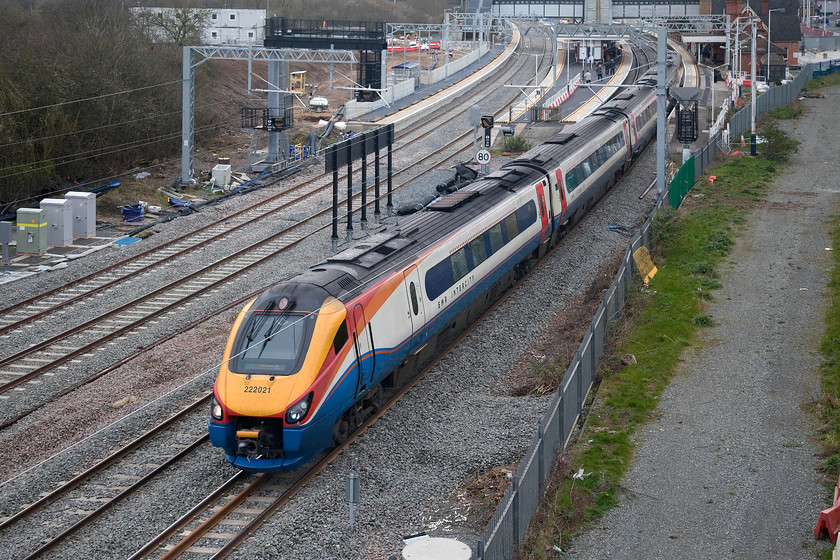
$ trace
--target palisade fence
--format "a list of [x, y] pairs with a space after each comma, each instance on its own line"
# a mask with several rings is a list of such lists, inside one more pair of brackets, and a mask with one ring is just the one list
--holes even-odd
[[[597, 312], [575, 356], [539, 425], [536, 433], [492, 519], [477, 546], [477, 559], [482, 560], [507, 560], [515, 556], [524, 538], [532, 518], [540, 504], [546, 484], [552, 473], [555, 454], [567, 446], [579, 420], [583, 406], [595, 382], [597, 365], [607, 343], [613, 325], [622, 312], [636, 269], [633, 253], [642, 246], [650, 248], [649, 231], [656, 213], [666, 201], [676, 209], [701, 174], [713, 163], [722, 135], [718, 132], [683, 165], [670, 183], [665, 195], [659, 199], [648, 219], [632, 238], [618, 272]], [[771, 88], [758, 98], [756, 118], [767, 111], [791, 103], [812, 76], [811, 66], [805, 66], [797, 78], [789, 83]], [[749, 131], [751, 123], [750, 106], [748, 105], [731, 119], [730, 137], [736, 138], [745, 131]]]

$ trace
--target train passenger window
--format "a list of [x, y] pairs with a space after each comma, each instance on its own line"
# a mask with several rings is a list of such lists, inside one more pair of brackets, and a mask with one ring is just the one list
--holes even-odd
[[500, 224], [496, 224], [488, 230], [488, 235], [490, 243], [490, 251], [492, 255], [504, 246], [504, 242]]
[[566, 185], [567, 191], [571, 193], [578, 185], [577, 177], [576, 172], [576, 167], [567, 172], [565, 177], [566, 181]]
[[[517, 217], [519, 231], [523, 231], [533, 224], [537, 219], [536, 210], [536, 206], [533, 201], [529, 201], [527, 204], [517, 209], [516, 213]], [[540, 201], [544, 204], [544, 200]]]
[[483, 261], [487, 259], [487, 250], [484, 236], [482, 235], [471, 241], [470, 246], [473, 262], [473, 267], [480, 265]]
[[337, 355], [340, 350], [344, 346], [348, 339], [348, 332], [346, 322], [342, 322], [339, 326], [333, 341], [333, 345], [334, 351]]
[[426, 274], [425, 282], [428, 301], [432, 301], [436, 299], [450, 287], [454, 282], [452, 274], [452, 266], [449, 258], [446, 258], [432, 267]]
[[[457, 250], [453, 254], [431, 267], [425, 276], [426, 293], [429, 301], [435, 300], [469, 272], [503, 247], [507, 242], [532, 225], [537, 221], [537, 210], [535, 202], [531, 200], [509, 215], [501, 222], [490, 227], [486, 233], [470, 241], [468, 245]], [[412, 282], [409, 288], [411, 292], [412, 302], [414, 313], [418, 314], [418, 307], [415, 302], [416, 296]]]
[[508, 241], [512, 240], [518, 235], [519, 231], [518, 225], [515, 214], [510, 214], [512, 215], [507, 216], [504, 221], [507, 232], [507, 237]]
[[410, 296], [413, 314], [417, 316], [419, 309], [418, 300], [417, 296], [416, 289], [414, 282], [410, 282], [409, 287]]
[[466, 250], [463, 247], [451, 255], [450, 259], [452, 267], [453, 279], [455, 282], [465, 276], [469, 272], [469, 268], [467, 262]]

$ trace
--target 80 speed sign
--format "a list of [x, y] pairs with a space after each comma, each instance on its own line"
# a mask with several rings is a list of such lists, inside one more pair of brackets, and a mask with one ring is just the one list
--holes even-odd
[[486, 165], [490, 163], [492, 159], [491, 153], [488, 149], [482, 148], [477, 150], [474, 158], [477, 163], [482, 165]]

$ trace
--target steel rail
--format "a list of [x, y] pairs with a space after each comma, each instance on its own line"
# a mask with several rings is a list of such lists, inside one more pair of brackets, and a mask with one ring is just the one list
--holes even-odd
[[[74, 334], [82, 332], [109, 318], [119, 316], [119, 314], [167, 292], [216, 268], [227, 266], [232, 261], [279, 239], [293, 231], [309, 224], [317, 218], [331, 212], [332, 208], [326, 208], [271, 236], [240, 250], [185, 277], [179, 279], [93, 319], [0, 360], [0, 367], [9, 365], [65, 339]], [[0, 394], [32, 379], [57, 366], [88, 352], [103, 343], [133, 330], [144, 323], [183, 304], [182, 298], [118, 329], [93, 342], [70, 352], [13, 380], [0, 385]], [[459, 136], [427, 155], [401, 170], [400, 175], [421, 165], [469, 136], [469, 131]], [[306, 237], [302, 237], [271, 253], [249, 264], [239, 267], [234, 275], [238, 275], [300, 243]], [[187, 296], [193, 298], [229, 281], [231, 276], [226, 276]], [[469, 147], [468, 146], [430, 165], [437, 165], [448, 160]], [[404, 187], [423, 173], [421, 172], [396, 187], [395, 190]], [[299, 198], [296, 203], [306, 199], [308, 195]], [[362, 193], [355, 193], [352, 197], [359, 198]], [[372, 191], [374, 187], [368, 187], [366, 191]], [[327, 226], [314, 230], [319, 231]]]
[[[183, 256], [268, 216], [288, 207], [292, 203], [282, 204], [267, 211], [260, 212], [261, 209], [290, 194], [328, 178], [332, 175], [325, 173], [290, 188], [267, 199], [235, 212], [213, 223], [200, 227], [192, 232], [187, 238], [180, 238], [144, 251], [133, 257], [131, 261], [122, 261], [43, 293], [12, 305], [2, 310], [6, 315], [84, 283], [91, 282], [107, 273], [126, 267], [131, 263], [135, 264], [145, 258], [158, 255], [165, 250], [180, 245], [188, 245], [174, 253], [165, 255], [161, 259], [147, 263], [121, 276], [87, 289], [82, 293], [61, 301], [49, 308], [38, 311], [6, 325], [0, 325], [0, 335], [18, 329], [23, 325], [44, 317], [58, 310], [78, 302], [94, 294], [114, 286], [146, 271], [150, 268], [163, 265], [175, 258]], [[447, 121], [445, 116], [436, 117], [430, 120], [402, 132], [397, 136], [397, 140], [416, 134], [416, 138], [396, 148], [397, 152], [411, 148], [411, 143], [421, 138], [424, 130], [433, 130], [439, 126], [436, 121]], [[466, 101], [462, 99], [454, 103], [466, 104], [490, 95], [483, 88]], [[223, 227], [220, 232], [192, 243], [189, 242], [210, 229]], [[226, 226], [233, 220], [244, 217], [253, 211], [260, 213], [235, 225]], [[505, 73], [514, 73], [519, 70], [512, 59]], [[323, 189], [329, 188], [331, 183], [327, 182], [309, 193], [310, 196]], [[282, 180], [278, 178], [263, 186], [269, 186]], [[508, 76], [503, 76], [496, 81], [504, 81]], [[341, 179], [346, 179], [348, 174], [344, 173]], [[437, 113], [444, 116], [444, 110]]]
[[32, 560], [55, 549], [60, 543], [83, 527], [98, 519], [109, 509], [127, 497], [137, 492], [139, 488], [173, 464], [182, 459], [210, 439], [209, 435], [205, 434], [148, 473], [92, 512], [28, 555], [22, 560]]

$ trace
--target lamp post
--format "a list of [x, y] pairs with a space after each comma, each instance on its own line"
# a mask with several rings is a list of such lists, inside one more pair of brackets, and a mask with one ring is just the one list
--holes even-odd
[[774, 8], [768, 10], [768, 17], [767, 40], [767, 83], [769, 86], [770, 80], [770, 59], [772, 44], [770, 39], [771, 35], [771, 22], [772, 12], [776, 11], [784, 13], [786, 8], [782, 7], [783, 8]]
[[756, 73], [756, 40], [757, 30], [756, 19], [752, 19], [751, 42], [751, 98], [750, 102], [751, 112], [751, 148], [750, 155], [754, 157], [756, 154]]
[[715, 72], [721, 68], [728, 67], [728, 62], [720, 65], [712, 67], [707, 65], [703, 65], [711, 70], [713, 75], [711, 93], [711, 124], [714, 125], [715, 121], [715, 92], [716, 76]]

